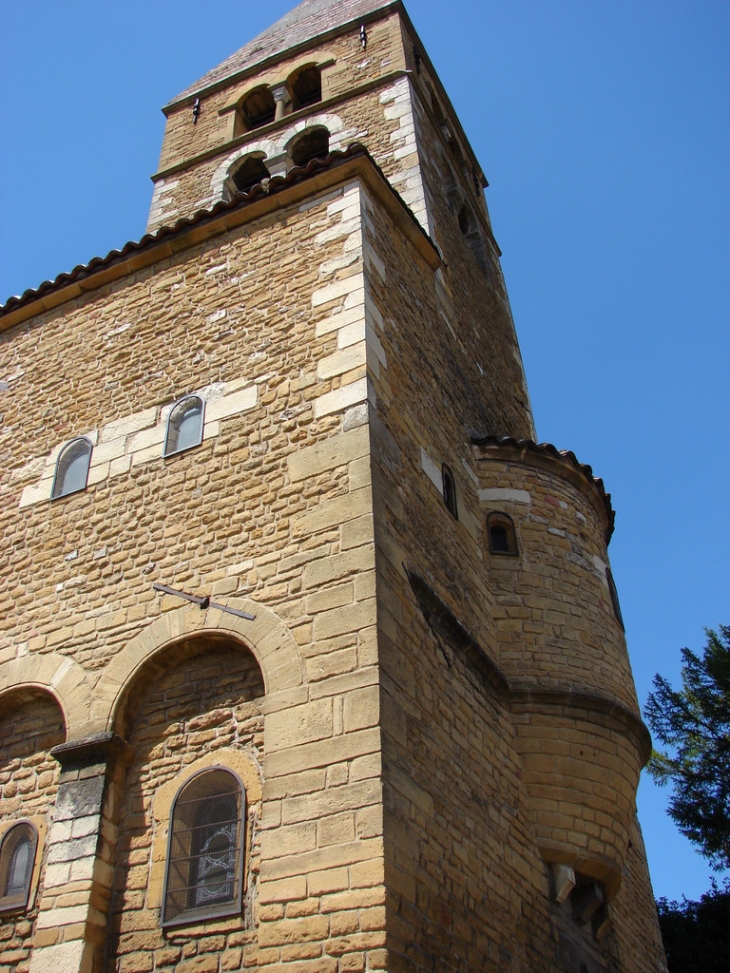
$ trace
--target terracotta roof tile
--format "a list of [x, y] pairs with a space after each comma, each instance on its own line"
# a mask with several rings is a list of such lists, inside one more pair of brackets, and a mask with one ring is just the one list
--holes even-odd
[[[285, 176], [276, 176], [255, 185], [246, 192], [239, 192], [228, 201], [220, 201], [211, 208], [201, 210], [189, 217], [180, 218], [173, 226], [164, 226], [152, 233], [145, 234], [139, 241], [130, 241], [120, 248], [112, 250], [104, 257], [95, 256], [86, 264], [80, 264], [67, 273], [62, 273], [52, 280], [46, 280], [36, 288], [27, 289], [22, 295], [9, 297], [5, 304], [0, 305], [0, 318], [9, 313], [51, 292], [85, 278], [136, 252], [157, 244], [178, 233], [214, 217], [224, 212], [276, 193], [325, 169], [329, 169], [346, 160], [358, 156], [366, 157], [386, 183], [386, 178], [369, 153], [366, 147], [359, 143], [353, 143], [345, 150], [334, 150], [325, 157], [312, 159], [306, 166], [291, 168]], [[404, 209], [408, 209], [394, 190]]]
[[548, 443], [538, 444], [531, 440], [523, 439], [519, 440], [509, 437], [483, 436], [473, 435], [471, 439], [472, 443], [486, 452], [505, 454], [505, 458], [518, 458], [521, 454], [526, 460], [530, 455], [561, 462], [574, 474], [578, 475], [586, 484], [593, 489], [604, 512], [606, 520], [605, 536], [607, 544], [614, 530], [615, 514], [611, 504], [611, 495], [606, 492], [602, 479], [594, 476], [591, 466], [579, 462], [572, 451], [560, 450]]

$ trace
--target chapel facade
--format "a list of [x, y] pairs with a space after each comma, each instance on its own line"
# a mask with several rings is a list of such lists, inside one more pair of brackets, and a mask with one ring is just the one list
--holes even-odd
[[0, 590], [0, 969], [34, 973], [209, 973], [260, 968], [271, 973], [478, 973], [662, 973], [666, 968], [635, 803], [636, 786], [651, 745], [639, 711], [607, 549], [615, 515], [601, 481], [571, 453], [538, 445], [515, 331], [484, 194], [486, 179], [401, 0], [307, 0], [170, 103], [146, 236], [0, 307], [0, 486], [3, 547]]

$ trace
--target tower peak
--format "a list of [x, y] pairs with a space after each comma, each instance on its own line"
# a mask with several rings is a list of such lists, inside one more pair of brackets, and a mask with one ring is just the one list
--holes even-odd
[[304, 0], [285, 15], [169, 102], [167, 109], [260, 64], [266, 60], [346, 25], [361, 18], [391, 7], [402, 6], [401, 0]]

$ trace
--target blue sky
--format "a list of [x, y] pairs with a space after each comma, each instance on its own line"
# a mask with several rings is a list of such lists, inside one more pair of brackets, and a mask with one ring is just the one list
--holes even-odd
[[[730, 623], [729, 423], [730, 199], [730, 4], [722, 0], [430, 0], [411, 0], [406, 5], [491, 184], [487, 194], [526, 368], [540, 441], [571, 449], [604, 479], [618, 513], [610, 554], [626, 621], [630, 653], [642, 705], [656, 671], [678, 683], [681, 646], [702, 648], [705, 628]], [[291, 8], [291, 0], [270, 0], [266, 5], [240, 0], [126, 0], [122, 5], [87, 1], [0, 3], [0, 91], [3, 119], [0, 164], [0, 301], [143, 234], [163, 131], [162, 105]], [[638, 802], [656, 895], [698, 897], [709, 885], [710, 869], [663, 813], [668, 794], [643, 780]]]

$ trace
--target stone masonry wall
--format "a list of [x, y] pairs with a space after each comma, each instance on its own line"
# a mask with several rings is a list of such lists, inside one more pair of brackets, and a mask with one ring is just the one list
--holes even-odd
[[40, 864], [31, 888], [31, 909], [20, 913], [0, 914], [0, 970], [4, 973], [27, 973], [39, 905], [38, 884], [42, 887], [47, 867], [47, 848], [45, 838], [58, 786], [60, 767], [48, 751], [65, 739], [63, 718], [58, 706], [51, 696], [15, 693], [4, 696], [0, 702], [0, 821], [4, 824], [15, 820], [40, 818], [46, 822], [46, 829], [40, 829], [36, 860]]
[[[385, 274], [370, 278], [372, 300], [381, 319], [378, 331], [384, 362], [373, 381], [376, 410], [372, 418], [378, 573], [385, 809], [386, 885], [388, 889], [388, 943], [392, 970], [551, 970], [564, 968], [561, 950], [562, 920], [558, 906], [551, 901], [547, 867], [541, 858], [514, 723], [507, 702], [454, 644], [430, 632], [402, 567], [420, 574], [492, 660], [500, 660], [500, 584], [493, 581], [483, 522], [494, 498], [480, 496], [481, 469], [467, 432], [476, 415], [486, 423], [514, 405], [519, 392], [502, 379], [502, 396], [479, 396], [477, 380], [469, 381], [475, 364], [511, 354], [511, 318], [494, 327], [477, 303], [486, 286], [458, 262], [474, 258], [448, 222], [448, 211], [435, 209], [435, 231], [452, 249], [443, 248], [448, 268], [432, 277], [415, 259], [404, 259], [401, 243], [386, 222], [375, 217], [371, 241]], [[610, 933], [599, 949], [590, 936], [574, 948], [589, 970], [613, 969], [638, 972], [644, 968], [625, 952], [616, 966], [617, 934]], [[451, 466], [456, 484], [459, 520], [454, 519], [442, 501], [441, 463]], [[572, 679], [569, 651], [553, 662], [555, 684]], [[600, 581], [595, 577], [596, 626], [615, 626], [615, 619], [600, 608]], [[620, 635], [607, 656], [624, 666]], [[648, 936], [654, 935], [653, 919], [640, 900]], [[527, 478], [509, 483], [512, 490], [530, 488]], [[455, 296], [447, 315], [443, 291]], [[472, 297], [460, 281], [474, 279]], [[585, 568], [561, 561], [561, 567], [580, 572]], [[631, 699], [628, 676], [622, 698]], [[499, 316], [499, 301], [486, 306]], [[624, 896], [638, 894], [628, 884]], [[581, 681], [579, 658], [574, 679]], [[549, 565], [536, 551], [536, 563]], [[502, 424], [489, 431], [511, 431]]]
[[[297, 675], [298, 682], [266, 694], [258, 910], [258, 962], [268, 968], [336, 972], [385, 968], [382, 805], [367, 367], [380, 353], [365, 306], [365, 269], [373, 260], [363, 238], [363, 222], [371, 218], [357, 183], [349, 183], [221, 235], [1, 333], [0, 370], [9, 387], [3, 394], [1, 525], [10, 553], [0, 571], [0, 685], [33, 668], [33, 659], [53, 660], [48, 679], [76, 679], [71, 737], [114, 729], [123, 736], [128, 730], [123, 714], [110, 708], [125, 686], [119, 663], [155, 649], [150, 632], [168, 617], [180, 618], [181, 600], [152, 591], [153, 581], [212, 595], [218, 602], [250, 605], [257, 619], [246, 627], [252, 649], [265, 658], [270, 643], [282, 644], [270, 663]], [[130, 437], [149, 434], [144, 459], [97, 480], [83, 492], [51, 502], [37, 494], [55, 451], [73, 436], [97, 431], [100, 446], [120, 439], [133, 457]], [[88, 921], [101, 928], [106, 892], [84, 911], [93, 876], [67, 888], [61, 875], [48, 894], [40, 962], [66, 973], [91, 954], [82, 947]], [[222, 402], [236, 387], [256, 389], [244, 409], [231, 410], [198, 448], [163, 460], [159, 438], [165, 407], [188, 391], [224, 388]], [[147, 948], [120, 938], [121, 968], [134, 968]], [[130, 879], [136, 896], [145, 866], [130, 846]], [[65, 820], [57, 828], [58, 854], [65, 863], [74, 850], [64, 845]], [[83, 864], [108, 876], [107, 846], [101, 859]], [[115, 826], [96, 808], [96, 819], [108, 838]], [[226, 616], [212, 608], [204, 617], [225, 626]], [[159, 938], [143, 918], [141, 935]], [[20, 503], [28, 488], [37, 491], [31, 503]], [[142, 416], [150, 420], [144, 430], [131, 428]], [[194, 969], [210, 960], [193, 955]], [[197, 606], [185, 618], [203, 618]], [[265, 681], [278, 674], [262, 667]]]
[[[245, 852], [245, 906], [244, 915], [164, 930], [159, 926], [162, 894], [159, 861], [166, 854], [166, 822], [156, 822], [151, 805], [160, 788], [180, 775], [186, 767], [205, 754], [214, 756], [229, 747], [244, 753], [260, 771], [263, 764], [263, 718], [260, 704], [264, 689], [260, 671], [253, 657], [241, 646], [214, 645], [200, 653], [202, 645], [193, 643], [187, 650], [200, 652], [191, 658], [162, 658], [154, 669], [163, 673], [146, 690], [140, 699], [135, 692], [134, 711], [127, 717], [132, 727], [128, 738], [136, 753], [124, 784], [125, 796], [119, 827], [116, 876], [108, 951], [109, 970], [126, 971], [175, 970], [184, 958], [197, 970], [226, 970], [255, 966], [257, 879], [260, 868], [260, 831], [261, 801], [249, 793], [247, 801]], [[243, 949], [253, 947], [254, 960], [243, 959]]]

